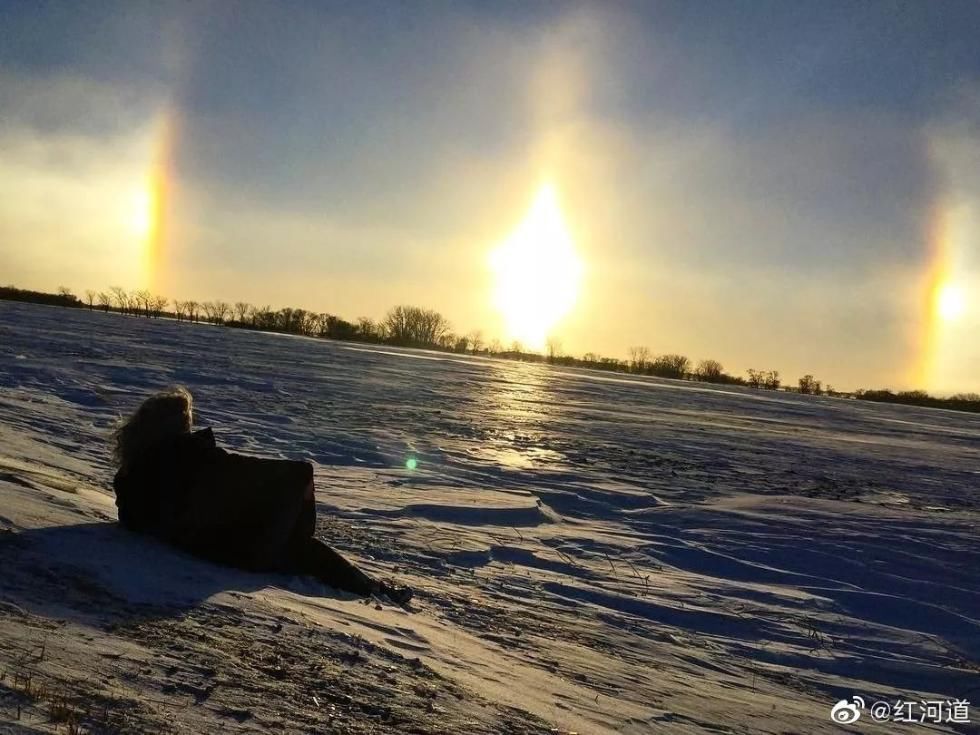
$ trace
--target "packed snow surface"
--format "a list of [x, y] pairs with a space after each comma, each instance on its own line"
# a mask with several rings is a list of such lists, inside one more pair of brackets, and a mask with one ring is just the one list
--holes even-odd
[[[140, 729], [168, 731], [715, 733], [839, 732], [829, 709], [840, 700], [980, 700], [980, 417], [961, 413], [581, 371], [482, 358], [367, 346], [106, 313], [0, 303], [0, 720], [30, 732], [53, 730], [52, 716], [12, 678], [27, 669], [105, 707], [102, 719], [133, 717]], [[307, 579], [248, 574], [207, 564], [127, 533], [114, 524], [108, 434], [149, 392], [182, 383], [195, 395], [196, 424], [211, 427], [226, 448], [257, 455], [311, 460], [316, 467], [320, 535], [370, 571], [409, 583], [418, 591], [410, 610], [364, 603]], [[971, 708], [972, 724], [943, 722], [933, 731], [976, 732], [980, 709]], [[892, 733], [898, 724], [875, 724], [866, 713], [855, 731]]]

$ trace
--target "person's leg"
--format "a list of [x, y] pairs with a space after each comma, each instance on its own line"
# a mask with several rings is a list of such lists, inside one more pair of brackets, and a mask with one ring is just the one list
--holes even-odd
[[299, 571], [314, 576], [321, 581], [337, 589], [351, 592], [363, 596], [368, 596], [381, 592], [381, 584], [359, 569], [322, 541], [315, 538], [308, 538], [303, 545], [300, 558], [297, 559]]
[[289, 571], [311, 575], [334, 588], [364, 596], [380, 594], [401, 605], [407, 604], [413, 594], [411, 588], [377, 581], [362, 571], [325, 543], [313, 536], [315, 529], [315, 497], [312, 479], [304, 497], [304, 505], [291, 535], [289, 557], [286, 566]]

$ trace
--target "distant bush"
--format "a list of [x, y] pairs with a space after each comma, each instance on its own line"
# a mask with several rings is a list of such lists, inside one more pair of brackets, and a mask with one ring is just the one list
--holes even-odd
[[651, 354], [649, 348], [642, 346], [634, 346], [629, 348], [629, 367], [632, 372], [643, 374], [648, 373]]
[[719, 361], [711, 359], [700, 360], [694, 372], [694, 376], [699, 380], [706, 382], [723, 382], [724, 373], [722, 364]]
[[690, 368], [690, 361], [686, 356], [675, 354], [668, 354], [652, 357], [650, 349], [643, 346], [634, 346], [629, 349], [629, 361], [623, 365], [630, 372], [645, 375], [653, 375], [666, 378], [682, 379], [688, 376]]
[[320, 334], [332, 339], [344, 341], [354, 341], [361, 335], [357, 325], [334, 315], [324, 315], [325, 317]]
[[667, 354], [656, 357], [649, 365], [647, 371], [650, 374], [665, 378], [682, 379], [686, 377], [690, 368], [690, 361], [687, 357], [677, 354]]
[[613, 358], [604, 357], [596, 353], [590, 352], [584, 355], [581, 361], [580, 366], [591, 369], [621, 372], [627, 372], [630, 368], [629, 363]]
[[415, 347], [438, 347], [441, 339], [449, 330], [449, 323], [442, 315], [435, 311], [412, 306], [396, 306], [388, 312], [383, 322], [383, 326], [388, 342], [397, 345]]
[[771, 390], [778, 390], [781, 384], [779, 371], [774, 370], [763, 371], [751, 368], [746, 371], [748, 376], [746, 383], [749, 386], [755, 388], [763, 388]]
[[822, 391], [821, 381], [815, 379], [813, 375], [807, 374], [799, 379], [798, 384], [799, 393], [804, 394], [821, 395]]

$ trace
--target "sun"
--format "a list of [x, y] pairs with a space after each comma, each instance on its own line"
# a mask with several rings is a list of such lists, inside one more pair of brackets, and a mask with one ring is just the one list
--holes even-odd
[[964, 313], [966, 305], [966, 299], [964, 291], [960, 286], [948, 282], [941, 285], [941, 287], [937, 290], [935, 298], [935, 309], [937, 314], [945, 321], [954, 321], [960, 317]]
[[571, 311], [577, 301], [584, 266], [575, 250], [572, 238], [564, 221], [554, 187], [546, 183], [540, 187], [527, 214], [511, 235], [491, 253], [490, 262], [495, 279], [493, 299], [495, 307], [503, 317], [509, 338], [520, 341], [524, 346], [533, 349], [541, 349], [556, 324]]

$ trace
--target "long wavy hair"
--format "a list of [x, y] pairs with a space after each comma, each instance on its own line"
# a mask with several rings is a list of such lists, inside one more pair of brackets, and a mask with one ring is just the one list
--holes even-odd
[[113, 432], [114, 447], [113, 457], [120, 469], [126, 469], [139, 459], [147, 450], [172, 437], [190, 432], [193, 422], [192, 406], [193, 402], [191, 393], [183, 386], [177, 386], [156, 394], [145, 400], [133, 414]]

